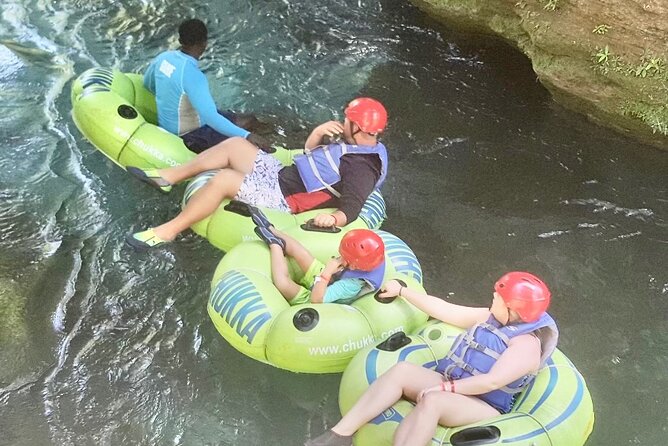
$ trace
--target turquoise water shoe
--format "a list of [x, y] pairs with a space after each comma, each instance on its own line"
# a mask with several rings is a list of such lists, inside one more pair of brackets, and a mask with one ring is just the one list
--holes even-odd
[[157, 169], [142, 169], [132, 166], [128, 166], [126, 171], [136, 178], [143, 182], [148, 184], [164, 193], [169, 193], [172, 188], [172, 184], [165, 180], [158, 174]]
[[273, 225], [268, 219], [266, 215], [258, 208], [249, 204], [248, 206], [251, 218], [255, 225], [260, 227], [269, 228], [273, 226]]
[[281, 247], [281, 248], [285, 253], [286, 242], [281, 238], [273, 234], [270, 229], [264, 226], [256, 226], [254, 230], [260, 239], [264, 241], [267, 245], [276, 244]]
[[159, 246], [168, 243], [168, 241], [162, 239], [156, 235], [153, 228], [132, 234], [128, 234], [125, 239], [126, 243], [137, 251], [145, 251]]

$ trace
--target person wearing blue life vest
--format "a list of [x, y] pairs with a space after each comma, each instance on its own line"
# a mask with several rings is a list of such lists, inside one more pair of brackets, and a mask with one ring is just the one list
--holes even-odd
[[558, 334], [555, 322], [546, 312], [551, 300], [551, 293], [543, 281], [529, 272], [509, 272], [496, 281], [491, 308], [478, 308], [451, 304], [441, 299], [405, 287], [395, 280], [388, 281], [382, 289], [381, 297], [400, 296], [435, 318], [468, 330], [457, 338], [450, 351], [433, 370], [407, 362], [399, 362], [376, 380], [338, 423], [325, 433], [306, 442], [305, 446], [347, 446], [352, 444], [352, 436], [362, 426], [403, 398], [411, 399], [416, 405], [409, 415], [404, 418], [395, 432], [393, 445], [420, 446], [428, 444], [435, 433], [437, 426], [454, 427], [475, 423], [510, 411], [518, 394], [531, 383], [537, 372], [546, 362], [556, 347]]
[[[183, 230], [214, 213], [224, 199], [235, 199], [251, 205], [293, 213], [298, 213], [313, 209], [336, 208], [334, 212], [323, 212], [315, 216], [314, 224], [321, 227], [344, 226], [356, 219], [369, 195], [383, 184], [388, 172], [388, 155], [385, 147], [377, 138], [387, 124], [387, 112], [379, 101], [369, 98], [357, 98], [349, 103], [344, 110], [345, 121], [328, 121], [316, 127], [306, 140], [303, 153], [295, 156], [292, 165], [284, 166], [274, 157], [260, 150], [243, 138], [233, 137], [199, 154], [192, 160], [182, 165], [163, 169], [143, 169], [131, 165], [126, 170], [140, 180], [164, 192], [169, 192], [173, 185], [206, 171], [220, 169], [208, 182], [193, 195], [180, 214], [163, 224], [126, 236], [126, 243], [139, 251], [159, 246], [174, 239]], [[326, 144], [324, 140], [340, 134], [341, 140]]]
[[189, 150], [198, 153], [215, 145], [229, 137], [237, 136], [244, 138], [264, 150], [271, 151], [270, 144], [266, 139], [239, 126], [247, 126], [258, 120], [251, 115], [240, 115], [230, 112], [219, 112], [211, 95], [207, 78], [198, 66], [198, 61], [206, 49], [208, 40], [208, 31], [206, 25], [199, 19], [190, 19], [181, 23], [178, 30], [181, 49], [165, 51], [158, 55], [150, 64], [144, 74], [144, 85], [156, 98], [159, 126], [172, 133], [181, 137]]
[[[384, 244], [379, 235], [369, 229], [354, 229], [343, 235], [339, 245], [339, 257], [334, 257], [324, 264], [317, 259], [298, 241], [287, 234], [276, 229], [258, 208], [250, 207], [252, 220], [256, 223], [255, 233], [270, 247], [272, 280], [277, 289], [291, 305], [307, 303], [350, 303], [363, 295], [380, 289], [385, 271], [385, 255]], [[290, 277], [287, 256], [293, 258], [302, 272], [302, 276], [297, 283]]]

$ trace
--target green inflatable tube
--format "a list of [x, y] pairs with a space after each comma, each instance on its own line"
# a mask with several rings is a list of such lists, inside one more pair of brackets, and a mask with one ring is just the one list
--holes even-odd
[[[239, 244], [224, 256], [214, 274], [207, 308], [209, 315], [220, 334], [234, 347], [242, 353], [257, 360], [279, 368], [301, 373], [327, 373], [342, 372], [358, 350], [399, 331], [413, 331], [427, 321], [427, 315], [401, 298], [387, 305], [377, 301], [373, 293], [363, 296], [349, 305], [336, 303], [289, 305], [272, 283], [269, 250], [264, 243], [258, 241]], [[396, 236], [384, 231], [376, 231], [384, 241], [386, 253], [386, 270], [384, 280], [399, 278], [421, 290], [422, 272], [419, 263], [410, 248]], [[286, 232], [300, 240], [323, 263], [338, 253], [338, 246], [343, 232], [335, 234], [307, 232], [296, 226]], [[298, 277], [298, 268], [291, 262], [290, 269], [292, 277]]]
[[[254, 231], [255, 226], [247, 216], [230, 210], [229, 200], [224, 200], [220, 207], [210, 216], [192, 225], [193, 231], [209, 240], [213, 245], [226, 252], [243, 241], [259, 240]], [[359, 217], [342, 228], [343, 232], [353, 229], [378, 229], [384, 220], [385, 216], [385, 202], [380, 192], [375, 190], [367, 199], [360, 212]], [[308, 211], [297, 214], [292, 214], [271, 209], [263, 208], [265, 214], [275, 227], [281, 230], [285, 230], [300, 226], [320, 213], [333, 211], [333, 209], [320, 209]], [[201, 174], [196, 177], [188, 184], [182, 200], [182, 208], [186, 205], [193, 195], [215, 175], [216, 171], [209, 171]], [[303, 235], [308, 232], [298, 231], [295, 236], [301, 241]]]
[[[129, 166], [163, 168], [182, 164], [194, 158], [195, 154], [186, 148], [181, 138], [157, 126], [157, 115], [155, 98], [143, 85], [143, 77], [138, 74], [125, 73], [105, 68], [91, 68], [83, 73], [74, 81], [71, 91], [72, 115], [74, 123], [84, 136], [100, 151], [123, 169]], [[243, 240], [258, 240], [253, 231], [254, 227], [250, 219], [226, 210], [229, 201], [225, 200], [213, 215], [193, 225], [192, 229], [198, 234], [206, 238], [215, 246], [227, 252]], [[380, 192], [375, 191], [368, 198], [358, 218], [346, 226], [346, 230], [358, 228], [378, 229], [386, 216], [385, 202]], [[262, 209], [279, 229], [287, 229], [301, 224], [322, 212], [332, 212], [334, 209], [321, 209], [298, 214], [293, 214], [267, 209]], [[205, 172], [189, 183], [183, 196], [182, 205], [186, 204], [194, 194], [213, 176], [215, 172]], [[285, 165], [292, 164], [294, 155], [302, 152], [278, 147], [273, 155]]]
[[181, 138], [157, 126], [157, 111], [154, 97], [143, 85], [143, 77], [138, 74], [125, 74], [117, 70], [102, 68], [93, 68], [84, 72], [74, 81], [71, 91], [72, 117], [78, 129], [94, 146], [115, 163], [122, 167], [131, 166], [163, 168], [182, 164], [194, 158], [195, 154], [186, 148]]
[[[539, 372], [533, 383], [519, 395], [512, 412], [476, 424], [454, 428], [439, 427], [429, 446], [449, 445], [458, 446], [499, 445], [520, 446], [580, 446], [584, 445], [593, 428], [594, 421], [593, 402], [582, 376], [562, 351], [555, 350], [551, 358]], [[339, 404], [342, 415], [346, 413], [374, 380], [399, 361], [406, 361], [435, 369], [437, 361], [444, 357], [462, 330], [444, 323], [431, 320], [413, 335], [407, 336], [403, 333], [397, 333], [382, 343], [364, 348], [350, 362], [342, 377], [339, 394]], [[405, 400], [401, 400], [360, 429], [354, 437], [355, 446], [372, 446], [391, 445], [394, 432], [400, 422], [413, 409], [413, 404]]]

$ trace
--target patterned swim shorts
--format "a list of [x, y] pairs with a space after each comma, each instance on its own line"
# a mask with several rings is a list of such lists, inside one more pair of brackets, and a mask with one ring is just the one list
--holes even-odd
[[245, 176], [240, 187], [235, 199], [257, 206], [278, 210], [290, 213], [290, 209], [281, 191], [278, 178], [278, 173], [284, 166], [276, 159], [270, 155], [262, 151], [258, 151], [252, 172]]

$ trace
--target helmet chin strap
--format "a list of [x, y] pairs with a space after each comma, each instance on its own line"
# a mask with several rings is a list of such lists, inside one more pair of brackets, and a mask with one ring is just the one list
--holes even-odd
[[[355, 138], [356, 135], [361, 132], [360, 127], [355, 124], [352, 121], [348, 120], [349, 128], [349, 132], [354, 143], [356, 144], [357, 142]], [[356, 131], [352, 130], [354, 129], [353, 125], [357, 126], [357, 130]]]

